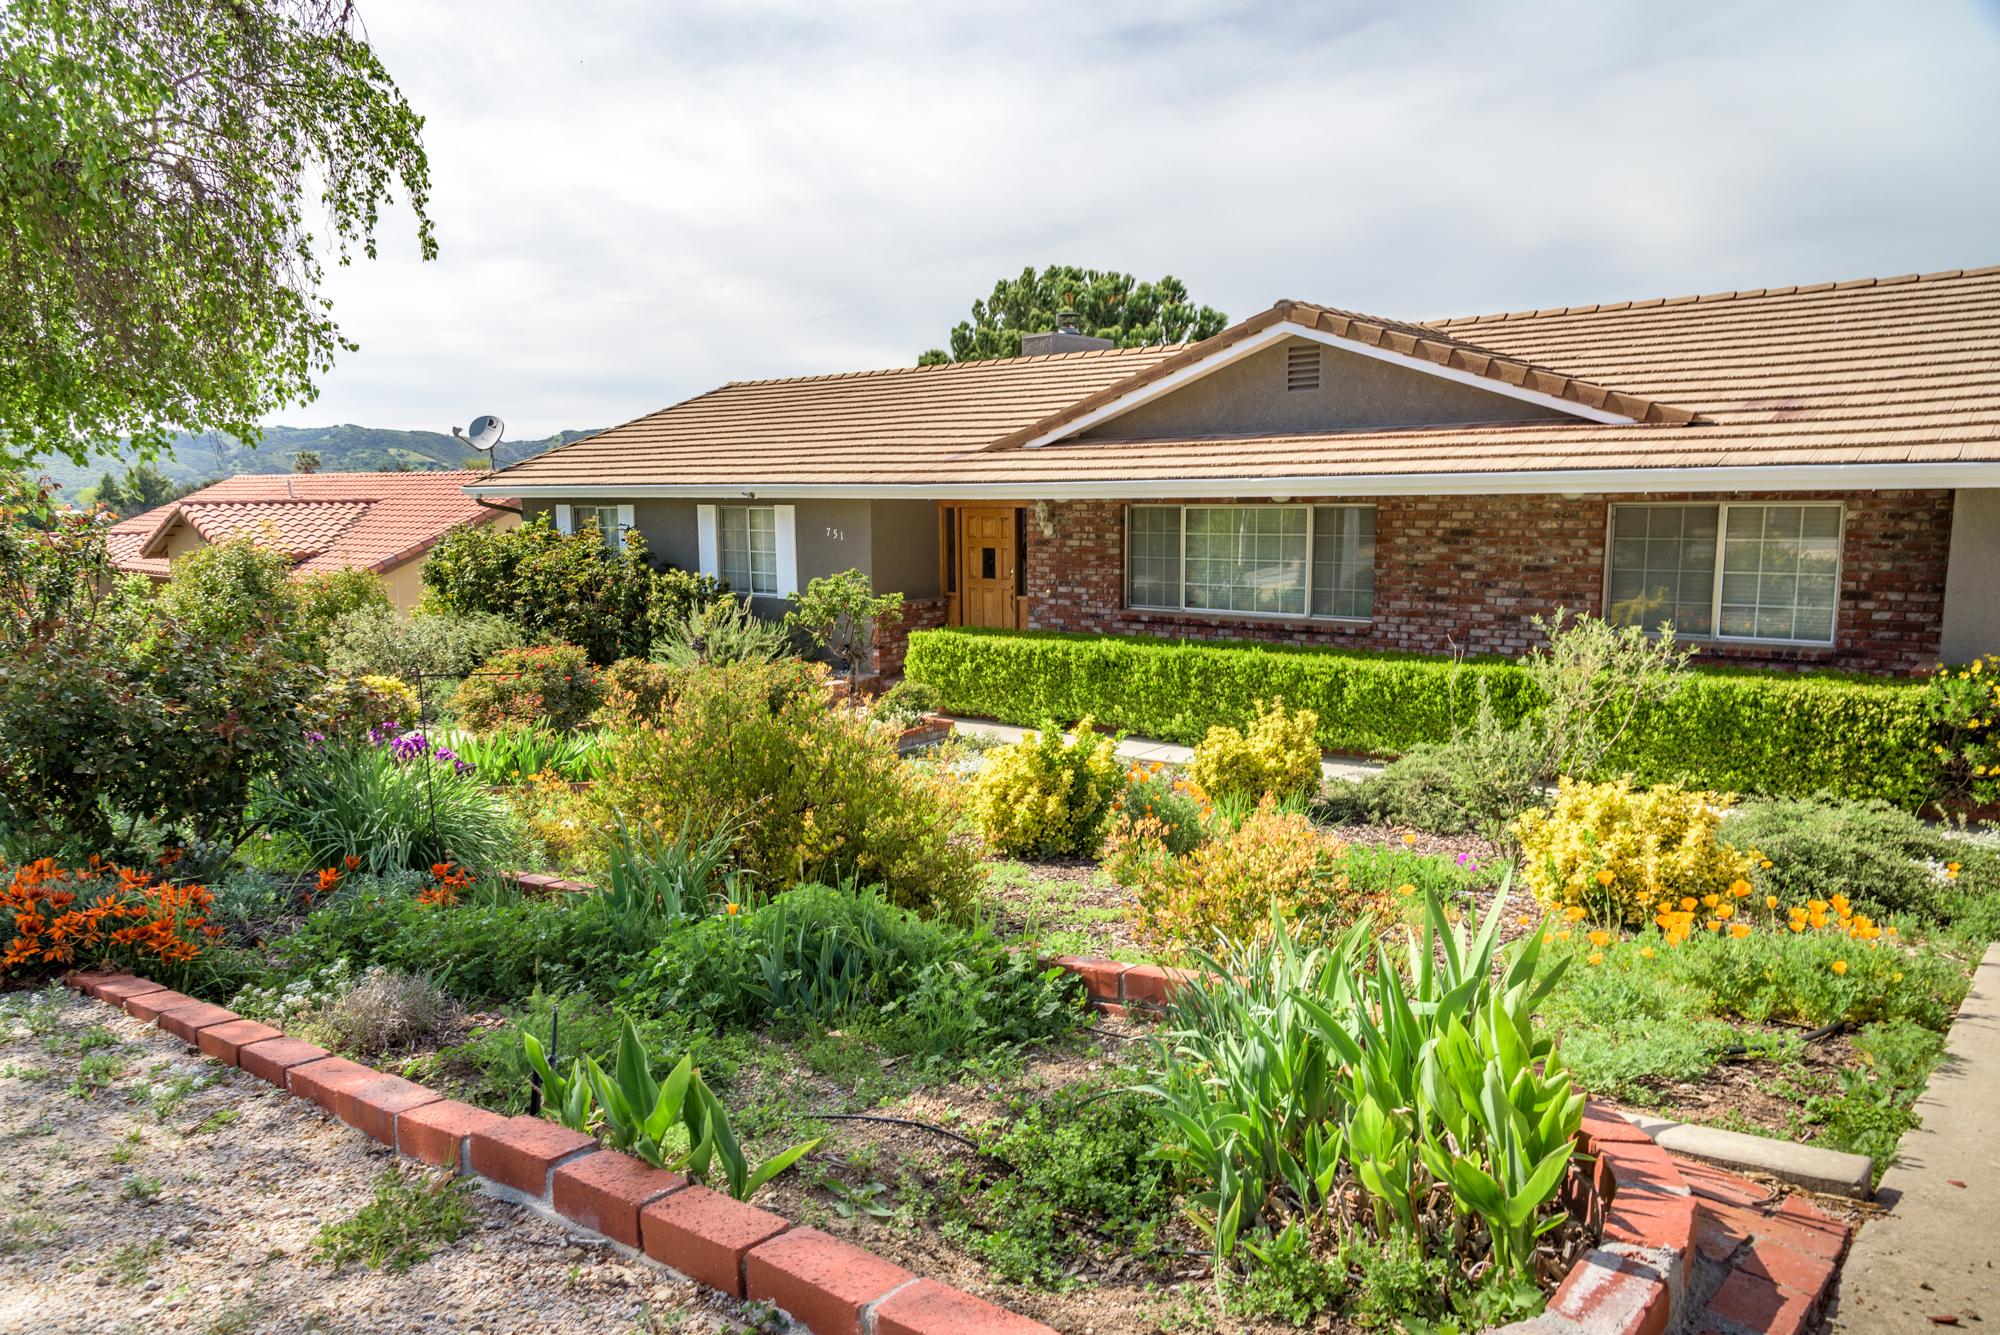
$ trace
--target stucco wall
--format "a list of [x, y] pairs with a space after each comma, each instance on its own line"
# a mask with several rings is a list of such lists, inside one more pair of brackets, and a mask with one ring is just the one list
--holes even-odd
[[[1361, 429], [1396, 426], [1465, 424], [1562, 418], [1563, 414], [1502, 395], [1296, 338], [1254, 354], [1082, 434], [1090, 438], [1124, 439]], [[1321, 389], [1286, 390], [1287, 348], [1299, 345], [1321, 347]]]
[[[1562, 606], [1599, 613], [1603, 609], [1607, 505], [1621, 501], [1728, 500], [1841, 500], [1847, 511], [1834, 645], [1827, 647], [1768, 646], [1742, 642], [1703, 641], [1699, 662], [1898, 673], [1924, 672], [1938, 657], [1952, 505], [1950, 491], [1699, 496], [1496, 496], [1376, 498], [1375, 616], [1367, 622], [1316, 622], [1129, 610], [1124, 605], [1124, 503], [1107, 501], [1065, 502], [1053, 506], [1054, 538], [1029, 527], [1027, 580], [1031, 628], [1199, 639], [1238, 639], [1410, 651], [1520, 654], [1536, 641], [1527, 618]], [[1336, 504], [1344, 497], [1298, 498]]]
[[1985, 653], [2000, 653], [2000, 489], [1972, 489], [1957, 491], [1951, 527], [1950, 567], [1944, 597], [1941, 657], [1946, 662], [1962, 663]]
[[[851, 569], [863, 570], [881, 591], [899, 591], [914, 599], [937, 596], [936, 509], [932, 502], [819, 499], [789, 499], [781, 495], [759, 496], [754, 504], [794, 505], [799, 587], [803, 588], [812, 578]], [[655, 559], [689, 571], [699, 568], [698, 502], [692, 499], [633, 501], [633, 518]], [[783, 614], [785, 600], [760, 596], [752, 600], [755, 609], [766, 615]], [[530, 500], [523, 505], [529, 516], [552, 512], [556, 501]], [[613, 497], [590, 504], [616, 504]]]

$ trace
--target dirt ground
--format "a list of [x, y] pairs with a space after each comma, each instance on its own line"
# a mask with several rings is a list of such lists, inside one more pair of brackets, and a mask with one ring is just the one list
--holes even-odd
[[425, 1331], [483, 1335], [530, 1332], [717, 1335], [752, 1330], [757, 1313], [647, 1264], [631, 1261], [511, 1204], [475, 1194], [476, 1228], [400, 1274], [352, 1263], [338, 1270], [311, 1259], [321, 1226], [344, 1221], [371, 1199], [374, 1179], [397, 1157], [317, 1110], [94, 1001], [54, 992], [0, 994], [0, 1140], [9, 1166], [0, 1179], [0, 1332], [40, 1335], [168, 1331], [218, 1335]]

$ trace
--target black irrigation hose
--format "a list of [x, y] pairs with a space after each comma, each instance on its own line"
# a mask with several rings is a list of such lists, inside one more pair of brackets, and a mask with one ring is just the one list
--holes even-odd
[[918, 1120], [858, 1114], [816, 1114], [814, 1120], [868, 1122], [908, 1127], [925, 1130], [946, 1137], [964, 1145], [982, 1155], [986, 1154], [977, 1143], [966, 1137], [948, 1129]]
[[[1804, 1034], [1801, 1041], [1805, 1043], [1814, 1043], [1839, 1034], [1846, 1029], [1845, 1021], [1836, 1021], [1830, 1024], [1809, 1031]], [[1738, 1042], [1729, 1045], [1721, 1050], [1721, 1055], [1728, 1057], [1745, 1056], [1750, 1051], [1745, 1044]]]

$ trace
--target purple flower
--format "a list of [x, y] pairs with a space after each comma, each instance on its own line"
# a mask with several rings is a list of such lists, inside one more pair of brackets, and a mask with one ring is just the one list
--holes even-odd
[[316, 746], [325, 742], [326, 738], [325, 734], [314, 730], [309, 730], [304, 735], [306, 742], [310, 745]]
[[396, 737], [388, 743], [390, 754], [397, 763], [407, 763], [421, 757], [429, 749], [429, 743], [421, 732], [412, 731]]
[[474, 766], [469, 763], [462, 760], [454, 760], [455, 772], [460, 775], [465, 775], [470, 773], [474, 770]]

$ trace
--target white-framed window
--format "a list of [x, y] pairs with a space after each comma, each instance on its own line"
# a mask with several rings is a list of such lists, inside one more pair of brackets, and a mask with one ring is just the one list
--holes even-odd
[[732, 589], [751, 594], [774, 595], [777, 590], [777, 542], [775, 508], [770, 506], [719, 506], [718, 510], [720, 575]]
[[635, 527], [634, 507], [630, 505], [568, 504], [554, 507], [557, 531], [566, 534], [578, 534], [595, 527], [607, 547], [615, 551], [622, 549], [625, 533]]
[[723, 579], [733, 591], [753, 596], [786, 597], [797, 591], [796, 506], [787, 505], [751, 505], [702, 505], [697, 508], [700, 564], [702, 572]]
[[1825, 645], [1833, 642], [1838, 603], [1844, 511], [1839, 502], [1728, 502], [1708, 504], [1614, 504], [1609, 515], [1605, 618], [1615, 624], [1654, 627], [1670, 621], [1678, 633], [1700, 637]]
[[1127, 507], [1127, 604], [1133, 608], [1299, 618], [1366, 619], [1372, 615], [1375, 509], [1367, 505], [1298, 505], [1297, 504], [1135, 505]]

